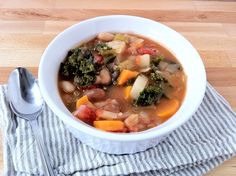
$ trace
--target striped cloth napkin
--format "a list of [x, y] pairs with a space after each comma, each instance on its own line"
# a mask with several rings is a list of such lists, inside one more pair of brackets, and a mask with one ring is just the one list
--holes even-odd
[[[236, 154], [236, 115], [225, 100], [208, 84], [203, 102], [198, 110], [187, 123], [176, 130], [157, 146], [146, 151], [130, 155], [113, 155], [100, 152], [92, 149], [83, 144], [75, 138], [66, 130], [64, 125], [52, 111], [46, 106], [38, 120], [40, 129], [53, 166], [57, 175], [73, 175], [77, 176], [89, 175], [93, 176], [102, 175], [131, 175], [135, 176], [143, 175], [164, 176], [168, 175], [179, 176], [194, 176], [201, 175], [205, 173]], [[0, 117], [2, 121], [2, 127], [4, 138], [4, 163], [5, 175], [43, 175], [42, 165], [37, 147], [29, 124], [24, 120], [15, 117], [9, 108], [6, 98], [6, 85], [0, 87]]]

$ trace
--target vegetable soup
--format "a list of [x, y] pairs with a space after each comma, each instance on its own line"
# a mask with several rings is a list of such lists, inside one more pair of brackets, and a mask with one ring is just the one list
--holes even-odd
[[73, 116], [98, 129], [111, 132], [122, 132], [126, 133], [146, 130], [150, 128], [155, 127], [169, 119], [179, 108], [184, 98], [186, 87], [186, 76], [182, 67], [174, 55], [161, 45], [151, 40], [144, 37], [132, 34], [120, 33], [110, 33], [107, 32], [99, 34], [93, 39], [78, 46], [69, 51], [65, 59], [61, 64], [59, 74], [58, 85], [62, 100], [67, 108], [72, 112]]

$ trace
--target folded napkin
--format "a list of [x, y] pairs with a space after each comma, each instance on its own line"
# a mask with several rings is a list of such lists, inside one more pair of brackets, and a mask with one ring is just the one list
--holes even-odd
[[[46, 106], [38, 120], [46, 148], [50, 156], [51, 161], [57, 175], [90, 175], [94, 176], [99, 175], [107, 175], [111, 176], [116, 175], [149, 175], [160, 176], [171, 175], [178, 176], [182, 175], [187, 176], [194, 176], [201, 175], [205, 173], [236, 154], [236, 115], [232, 110], [227, 102], [208, 84], [203, 102], [198, 110], [189, 121], [169, 135], [166, 139], [153, 148], [146, 151], [130, 155], [113, 155], [100, 152], [93, 149], [83, 144], [75, 138], [66, 130], [64, 125], [52, 111]], [[18, 118], [11, 112], [6, 97], [7, 91], [6, 85], [0, 87], [0, 116], [4, 140], [4, 175], [43, 175], [43, 170], [42, 165], [37, 147], [29, 123], [22, 119]]]

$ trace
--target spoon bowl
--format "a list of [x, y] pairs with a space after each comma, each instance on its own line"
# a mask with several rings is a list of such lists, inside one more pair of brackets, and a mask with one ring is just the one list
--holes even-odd
[[[27, 120], [33, 120], [37, 118], [37, 117], [42, 111], [44, 105], [44, 101], [41, 95], [39, 87], [36, 80], [32, 74], [24, 68], [18, 68], [11, 72], [8, 82], [8, 95], [10, 103], [11, 108], [13, 109], [14, 113], [23, 118]], [[15, 90], [20, 90], [18, 91]]]

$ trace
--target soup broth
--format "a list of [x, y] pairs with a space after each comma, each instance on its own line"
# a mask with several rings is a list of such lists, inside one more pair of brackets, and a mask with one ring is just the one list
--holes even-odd
[[181, 65], [175, 56], [163, 46], [147, 38], [133, 34], [117, 33], [101, 33], [93, 39], [78, 46], [78, 47], [71, 49], [65, 59], [61, 64], [59, 74], [58, 85], [61, 97], [65, 105], [72, 113], [75, 117], [92, 126], [98, 129], [111, 132], [136, 132], [145, 130], [157, 126], [170, 118], [179, 108], [184, 98], [186, 87], [186, 76]]

